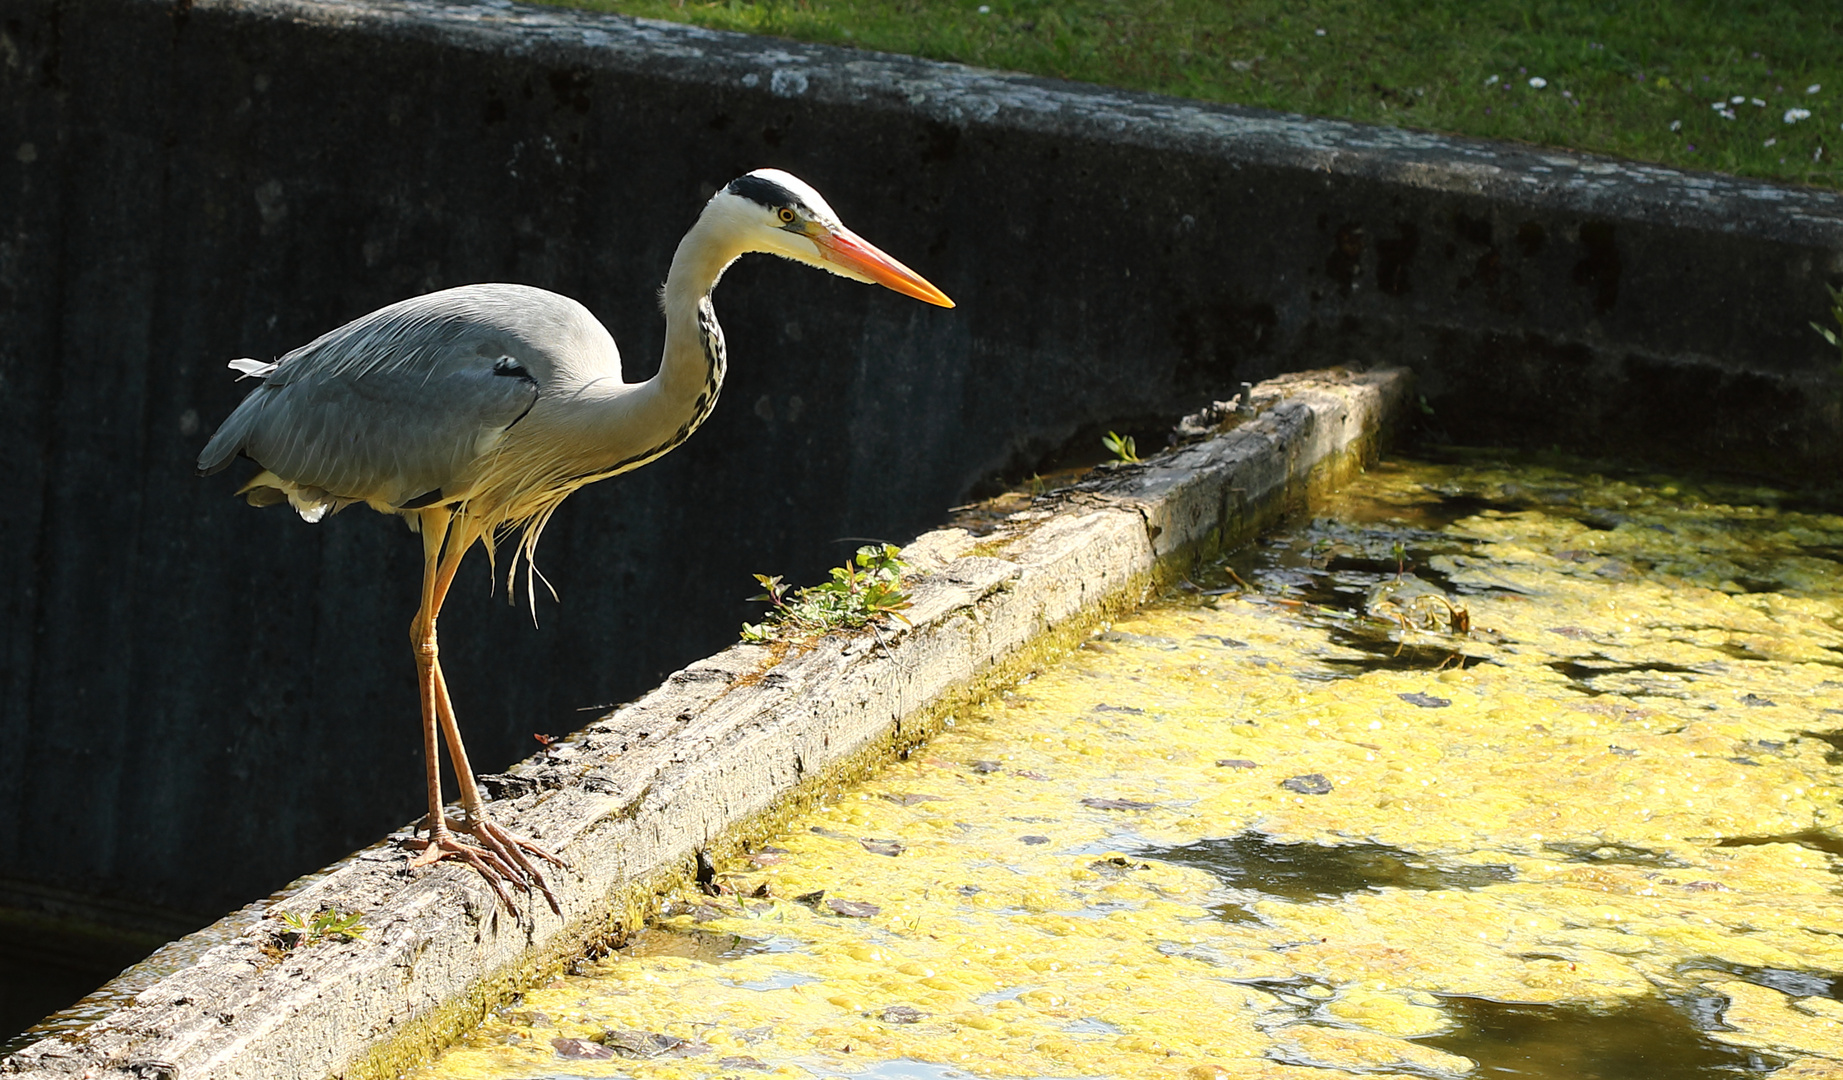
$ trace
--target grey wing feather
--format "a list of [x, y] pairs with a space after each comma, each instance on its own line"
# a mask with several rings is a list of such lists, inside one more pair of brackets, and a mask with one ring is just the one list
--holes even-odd
[[454, 482], [497, 436], [525, 415], [540, 394], [538, 379], [552, 367], [544, 339], [551, 329], [544, 307], [557, 302], [580, 311], [573, 301], [537, 290], [511, 286], [476, 286], [417, 297], [364, 316], [284, 356], [226, 421], [200, 454], [200, 472], [216, 472], [242, 452], [288, 482], [320, 489], [339, 499], [372, 500], [398, 505]]

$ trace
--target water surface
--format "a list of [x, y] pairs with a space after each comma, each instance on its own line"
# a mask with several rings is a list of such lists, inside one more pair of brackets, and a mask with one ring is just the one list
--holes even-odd
[[942, 736], [717, 875], [722, 895], [686, 894], [629, 951], [592, 962], [499, 1013], [418, 1077], [1257, 1077], [1322, 1080], [1339, 1076], [1626, 1078], [1834, 1075], [1843, 1070], [1843, 935], [1837, 759], [1843, 732], [1843, 518], [1769, 490], [1486, 456], [1381, 466], [1323, 513], [1196, 573], [1170, 595], [964, 715]]

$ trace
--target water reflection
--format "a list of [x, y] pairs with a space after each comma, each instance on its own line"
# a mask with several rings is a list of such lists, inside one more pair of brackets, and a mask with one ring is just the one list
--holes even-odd
[[1700, 1004], [1705, 1023], [1712, 1021], [1707, 1004], [1648, 998], [1613, 1009], [1503, 1003], [1480, 998], [1449, 997], [1444, 1004], [1457, 1023], [1452, 1031], [1417, 1041], [1477, 1061], [1476, 1078], [1513, 1077], [1523, 1080], [1703, 1080], [1766, 1075], [1784, 1064], [1784, 1060], [1714, 1040], [1691, 1019]]
[[[1292, 901], [1303, 902], [1332, 899], [1360, 890], [1390, 888], [1429, 890], [1481, 887], [1513, 879], [1512, 868], [1502, 865], [1439, 866], [1408, 851], [1379, 844], [1322, 845], [1307, 843], [1281, 843], [1256, 832], [1231, 837], [1205, 840], [1174, 847], [1138, 849], [1139, 856], [1166, 860], [1208, 871], [1231, 888], [1249, 890]], [[1246, 921], [1240, 910], [1225, 913], [1232, 921]]]

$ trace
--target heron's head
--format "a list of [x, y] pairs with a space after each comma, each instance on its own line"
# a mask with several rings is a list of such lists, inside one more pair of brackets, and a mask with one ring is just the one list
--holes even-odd
[[800, 179], [778, 169], [757, 169], [735, 180], [715, 195], [707, 212], [716, 212], [740, 235], [744, 249], [772, 253], [858, 281], [878, 284], [932, 304], [950, 308], [955, 305], [944, 293], [909, 268], [846, 228], [820, 194]]

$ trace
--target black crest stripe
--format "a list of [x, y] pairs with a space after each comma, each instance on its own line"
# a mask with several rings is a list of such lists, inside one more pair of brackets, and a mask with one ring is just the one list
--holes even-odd
[[801, 201], [792, 191], [774, 181], [754, 175], [746, 175], [731, 182], [727, 189], [733, 194], [750, 200], [770, 209], [786, 206], [800, 205]]

